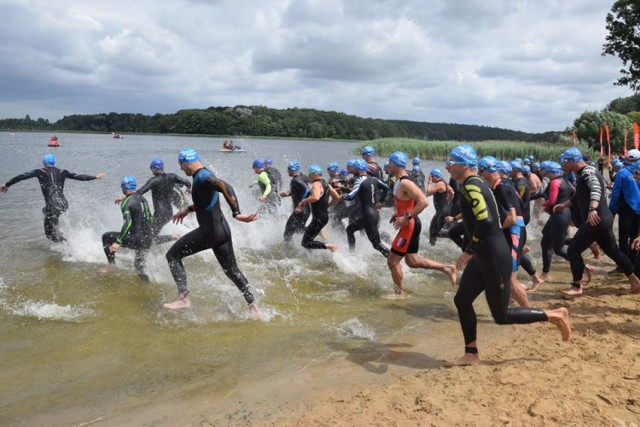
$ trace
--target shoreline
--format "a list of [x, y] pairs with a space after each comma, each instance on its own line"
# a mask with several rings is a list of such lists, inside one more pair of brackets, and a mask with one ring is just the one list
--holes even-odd
[[[569, 342], [562, 342], [557, 327], [547, 324], [497, 326], [482, 307], [479, 317], [479, 345], [482, 362], [479, 367], [443, 368], [443, 360], [460, 356], [462, 337], [460, 332], [434, 345], [434, 337], [425, 337], [416, 332], [412, 343], [372, 343], [378, 352], [366, 352], [366, 345], [354, 348], [351, 352], [335, 351], [328, 360], [312, 361], [297, 371], [277, 375], [255, 383], [250, 389], [232, 391], [223, 396], [215, 396], [215, 385], [206, 385], [188, 395], [153, 402], [80, 425], [118, 425], [129, 422], [140, 425], [229, 426], [352, 426], [477, 425], [594, 425], [637, 426], [640, 418], [640, 328], [637, 324], [640, 314], [640, 295], [630, 295], [626, 277], [605, 274], [613, 265], [609, 259], [600, 262], [591, 260], [599, 269], [582, 297], [571, 300], [563, 299], [559, 292], [570, 284], [569, 264], [554, 262], [553, 282], [545, 283], [532, 297], [533, 306], [543, 308], [569, 307], [574, 331]], [[487, 305], [481, 295], [477, 304]]]

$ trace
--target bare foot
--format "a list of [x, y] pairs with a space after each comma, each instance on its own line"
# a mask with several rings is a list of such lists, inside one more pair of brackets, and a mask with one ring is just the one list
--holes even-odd
[[112, 265], [108, 265], [110, 266], [103, 267], [99, 269], [99, 272], [104, 274], [111, 273], [117, 271], [117, 267]]
[[539, 277], [544, 281], [542, 282], [551, 282], [553, 281], [553, 277], [549, 274], [551, 273], [541, 273], [543, 274]]
[[449, 278], [451, 285], [451, 286], [455, 288], [457, 284], [457, 273], [455, 265], [447, 265], [445, 268], [444, 272], [446, 273]]
[[583, 290], [582, 286], [576, 285], [572, 285], [570, 289], [561, 292], [565, 295], [571, 297], [581, 296], [583, 294]]
[[560, 330], [562, 337], [562, 341], [568, 341], [570, 337], [572, 331], [570, 319], [568, 310], [565, 308], [560, 308], [560, 309], [548, 311], [547, 313], [549, 322], [553, 324]]
[[404, 293], [392, 293], [390, 294], [386, 294], [381, 296], [381, 298], [389, 300], [403, 300], [408, 298], [408, 296]]
[[532, 276], [531, 275], [532, 279], [533, 286], [527, 290], [527, 292], [532, 293], [536, 292], [545, 281], [544, 279], [536, 274]]
[[182, 236], [182, 234], [178, 233], [174, 234], [171, 235], [171, 240], [174, 241], [180, 239]]
[[466, 353], [460, 358], [451, 360], [445, 362], [444, 366], [447, 367], [474, 366], [479, 365], [480, 361], [478, 354]]
[[530, 253], [530, 247], [526, 245], [523, 247], [522, 254], [524, 255], [528, 253], [529, 251]]
[[174, 310], [179, 309], [183, 309], [190, 308], [191, 306], [190, 299], [187, 294], [187, 296], [182, 296], [177, 300], [173, 302], [164, 304], [163, 306], [168, 309]]
[[595, 271], [595, 267], [587, 264], [585, 264], [585, 272], [587, 276], [587, 278], [586, 283], [590, 283], [593, 277], [593, 275]]
[[595, 243], [591, 245], [590, 248], [594, 257], [594, 261], [595, 259], [596, 261], [600, 259], [601, 252], [600, 249], [597, 244], [596, 245]]
[[640, 294], [640, 285], [635, 285], [635, 287], [632, 283], [630, 291], [631, 294]]
[[325, 242], [325, 247], [330, 250], [334, 253], [338, 251], [338, 246], [336, 244], [326, 243]]
[[263, 315], [256, 303], [251, 303], [249, 306], [250, 311], [254, 320], [263, 320]]

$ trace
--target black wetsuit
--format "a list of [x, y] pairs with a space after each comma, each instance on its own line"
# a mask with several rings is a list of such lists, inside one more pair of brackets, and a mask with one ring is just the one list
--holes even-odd
[[39, 182], [45, 201], [45, 206], [43, 209], [44, 217], [44, 229], [46, 237], [55, 242], [61, 242], [65, 240], [58, 232], [59, 220], [60, 215], [68, 209], [68, 202], [64, 195], [64, 187], [66, 178], [82, 181], [96, 180], [96, 176], [75, 173], [54, 167], [44, 167], [18, 175], [11, 179], [6, 183], [6, 187], [10, 187], [20, 181], [32, 178], [37, 178]]
[[[147, 202], [143, 195], [136, 193], [132, 193], [125, 198], [120, 205], [124, 221], [123, 227], [120, 232], [107, 232], [102, 235], [102, 239], [103, 249], [110, 265], [115, 263], [115, 252], [111, 252], [109, 248], [113, 243], [117, 243], [123, 247], [135, 250], [134, 266], [136, 271], [144, 281], [149, 281], [144, 269], [146, 255], [153, 242], [153, 219]], [[171, 236], [163, 236], [165, 241], [169, 241]]]
[[350, 223], [346, 230], [350, 250], [354, 251], [356, 242], [354, 232], [364, 229], [369, 240], [374, 248], [382, 254], [385, 258], [388, 257], [389, 251], [381, 242], [379, 230], [379, 213], [375, 205], [386, 199], [389, 189], [387, 185], [378, 179], [372, 176], [361, 176], [356, 182], [353, 189], [349, 194], [345, 196], [345, 200], [352, 200], [357, 197], [359, 201], [360, 215], [354, 222]]
[[324, 179], [319, 180], [321, 181], [323, 192], [319, 199], [315, 202], [311, 204], [312, 218], [311, 222], [304, 232], [302, 239], [302, 246], [308, 249], [326, 249], [326, 245], [324, 243], [314, 240], [327, 223], [329, 219], [328, 214], [329, 192], [328, 185]]
[[466, 346], [476, 341], [477, 319], [473, 304], [476, 298], [484, 291], [487, 302], [495, 322], [499, 324], [522, 324], [547, 321], [547, 315], [541, 310], [523, 307], [509, 308], [511, 267], [509, 246], [500, 227], [498, 209], [491, 191], [482, 179], [475, 175], [466, 179], [461, 188], [460, 208], [466, 232], [471, 239], [466, 251], [474, 254], [463, 272], [459, 287], [454, 299], [459, 316]]
[[283, 181], [282, 176], [278, 169], [274, 167], [270, 166], [271, 167], [265, 168], [265, 171], [269, 174], [272, 186], [276, 187], [274, 191], [278, 194], [279, 194], [279, 190], [283, 188]]
[[566, 234], [571, 218], [571, 214], [569, 209], [563, 209], [553, 214], [553, 208], [557, 205], [565, 202], [569, 200], [573, 197], [574, 191], [573, 187], [569, 184], [563, 176], [558, 176], [551, 180], [547, 186], [543, 197], [548, 201], [545, 204], [545, 210], [549, 213], [549, 217], [543, 228], [542, 233], [541, 245], [543, 264], [543, 273], [550, 273], [552, 258], [553, 253], [569, 261], [568, 255], [564, 247]]
[[516, 192], [520, 198], [521, 202], [522, 214], [524, 221], [525, 225], [528, 225], [530, 221], [530, 188], [529, 181], [524, 177], [520, 177], [513, 182]]
[[[585, 266], [581, 253], [596, 241], [600, 247], [616, 264], [627, 276], [634, 272], [634, 266], [627, 256], [620, 251], [617, 245], [613, 230], [613, 216], [608, 208], [605, 195], [605, 186], [603, 177], [593, 166], [587, 165], [577, 172], [576, 192], [572, 200], [577, 209], [580, 216], [584, 221], [571, 240], [567, 253], [570, 261], [574, 284], [582, 279]], [[587, 221], [591, 201], [598, 201], [597, 210], [601, 222], [595, 226], [590, 225]]]
[[445, 191], [441, 192], [437, 192], [432, 195], [435, 212], [430, 223], [429, 232], [429, 241], [430, 245], [435, 245], [439, 233], [445, 224], [444, 219], [445, 217], [450, 215], [451, 205], [447, 199], [448, 195], [446, 189], [446, 182], [445, 185]]
[[499, 183], [492, 188], [497, 205], [501, 224], [503, 224], [511, 209], [514, 209], [516, 213], [516, 223], [503, 230], [504, 235], [511, 248], [511, 259], [512, 271], [517, 271], [522, 255], [522, 250], [526, 241], [526, 228], [524, 224], [520, 202], [513, 186], [508, 180], [501, 179]]
[[[258, 215], [274, 215], [277, 213], [278, 205], [280, 205], [281, 201], [278, 191], [278, 188], [274, 178], [266, 168], [264, 172], [269, 179], [270, 191], [266, 196], [266, 198], [257, 211]], [[267, 187], [259, 178], [257, 182], [260, 189], [260, 195], [263, 195]]]
[[248, 304], [253, 303], [254, 298], [249, 289], [248, 281], [238, 268], [233, 248], [230, 228], [221, 210], [220, 201], [221, 196], [225, 198], [231, 209], [234, 217], [240, 213], [236, 196], [231, 186], [225, 182], [215, 177], [213, 173], [205, 168], [200, 168], [193, 176], [192, 196], [193, 204], [199, 227], [180, 238], [167, 252], [166, 257], [172, 274], [181, 295], [187, 295], [189, 291], [187, 285], [187, 278], [182, 259], [187, 256], [211, 248], [224, 272], [233, 282], [243, 294]]
[[144, 194], [150, 190], [152, 194], [152, 200], [154, 209], [153, 218], [153, 230], [154, 236], [158, 234], [164, 225], [170, 221], [173, 214], [172, 204], [176, 198], [175, 185], [191, 188], [191, 183], [187, 180], [179, 177], [173, 173], [163, 173], [154, 176], [147, 181], [142, 187], [137, 190], [137, 193]]
[[284, 240], [287, 244], [291, 242], [293, 234], [304, 232], [306, 223], [311, 213], [311, 208], [309, 205], [305, 205], [302, 212], [298, 213], [294, 211], [302, 199], [308, 196], [309, 192], [309, 185], [310, 181], [307, 175], [303, 174], [299, 174], [291, 179], [290, 186], [290, 193], [294, 210], [286, 222], [284, 234]]

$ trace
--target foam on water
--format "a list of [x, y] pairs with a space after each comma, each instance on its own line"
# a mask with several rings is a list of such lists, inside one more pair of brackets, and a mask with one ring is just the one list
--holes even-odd
[[340, 337], [345, 338], [352, 338], [365, 339], [373, 342], [376, 338], [376, 333], [370, 328], [366, 326], [356, 317], [354, 317], [340, 324], [333, 327]]

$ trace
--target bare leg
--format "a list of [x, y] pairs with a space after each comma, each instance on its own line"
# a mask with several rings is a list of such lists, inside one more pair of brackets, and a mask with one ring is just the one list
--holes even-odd
[[544, 310], [549, 322], [553, 324], [560, 330], [562, 337], [562, 341], [568, 341], [570, 337], [571, 333], [571, 324], [568, 310], [565, 308], [560, 308], [555, 310]]
[[336, 252], [338, 251], [338, 246], [335, 244], [329, 243], [325, 243], [325, 247], [335, 253]]
[[545, 275], [544, 272], [542, 276], [537, 276], [539, 275], [535, 274], [531, 276], [533, 285], [533, 286], [527, 291], [532, 293], [537, 291], [541, 285], [545, 282]]
[[512, 296], [519, 306], [531, 308], [532, 306], [528, 299], [525, 286], [520, 282], [516, 279], [517, 272], [511, 272], [511, 292]]
[[594, 257], [594, 260], [598, 260], [600, 259], [601, 251], [597, 244], [595, 242], [590, 245], [590, 250], [591, 250]]
[[567, 290], [561, 292], [568, 297], [574, 297], [581, 296], [583, 293], [583, 286], [582, 281], [578, 281], [580, 282], [576, 282], [572, 283], [572, 287]]
[[191, 304], [190, 299], [188, 295], [180, 294], [180, 295], [179, 299], [173, 302], [164, 304], [163, 306], [168, 309], [174, 310], [177, 309], [181, 309], [190, 308]]
[[403, 284], [403, 275], [402, 266], [400, 263], [403, 258], [394, 253], [390, 253], [387, 259], [387, 263], [391, 273], [392, 278], [394, 285], [394, 294], [398, 295], [402, 295], [404, 293]]
[[263, 315], [258, 306], [255, 302], [249, 305], [249, 308], [253, 318], [256, 320], [261, 320], [263, 319]]
[[587, 277], [586, 283], [590, 283], [593, 277], [593, 275], [596, 270], [596, 268], [595, 267], [588, 264], [585, 264], [585, 270], [584, 270]]
[[455, 265], [447, 265], [436, 262], [431, 260], [427, 258], [422, 258], [415, 254], [407, 254], [405, 258], [406, 263], [408, 267], [413, 268], [431, 269], [443, 272], [448, 276], [452, 287], [455, 287], [457, 283], [457, 274], [456, 270]]
[[640, 279], [633, 273], [628, 276], [628, 278], [631, 286], [630, 293], [635, 294], [639, 294], [640, 292]]

